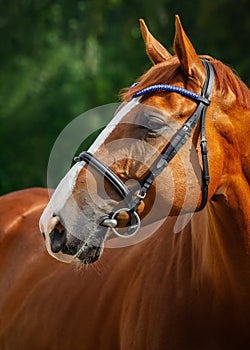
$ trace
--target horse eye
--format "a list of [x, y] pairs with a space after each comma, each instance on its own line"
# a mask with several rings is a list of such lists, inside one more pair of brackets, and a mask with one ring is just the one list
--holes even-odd
[[150, 131], [156, 132], [160, 130], [165, 126], [165, 122], [161, 118], [153, 116], [148, 116], [145, 125], [145, 127]]

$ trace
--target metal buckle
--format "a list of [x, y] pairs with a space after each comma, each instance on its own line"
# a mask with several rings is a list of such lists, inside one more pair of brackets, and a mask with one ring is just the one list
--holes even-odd
[[114, 227], [110, 227], [114, 234], [121, 238], [125, 238], [125, 239], [133, 237], [139, 230], [141, 225], [141, 221], [139, 215], [135, 212], [131, 212], [131, 209], [127, 208], [119, 208], [121, 209], [117, 209], [113, 214], [111, 218], [111, 220], [116, 220], [116, 217], [119, 213], [124, 212], [128, 212], [132, 220], [132, 216], [136, 219], [136, 223], [128, 227], [120, 228], [119, 230], [122, 231], [126, 231], [124, 232], [120, 232], [119, 233], [118, 228]]
[[138, 192], [136, 195], [136, 197], [143, 199], [146, 197], [147, 193], [146, 191], [144, 194], [141, 194], [141, 192]]

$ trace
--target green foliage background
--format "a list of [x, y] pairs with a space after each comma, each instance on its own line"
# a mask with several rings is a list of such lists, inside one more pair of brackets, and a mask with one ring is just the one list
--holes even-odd
[[48, 157], [52, 146], [58, 134], [76, 116], [89, 109], [100, 105], [117, 101], [119, 91], [134, 82], [150, 65], [144, 50], [144, 45], [140, 35], [138, 19], [143, 17], [152, 32], [171, 52], [174, 32], [174, 14], [178, 13], [181, 17], [183, 25], [199, 54], [209, 54], [232, 66], [245, 82], [249, 85], [250, 79], [249, 52], [250, 48], [249, 44], [250, 24], [247, 0], [195, 0], [191, 1], [181, 0], [158, 0], [153, 2], [149, 0], [84, 0], [80, 1], [74, 0], [55, 1], [45, 0], [12, 0], [8, 2], [0, 0], [0, 61], [1, 65], [0, 78], [0, 194], [18, 189], [35, 186], [46, 186], [46, 173]]

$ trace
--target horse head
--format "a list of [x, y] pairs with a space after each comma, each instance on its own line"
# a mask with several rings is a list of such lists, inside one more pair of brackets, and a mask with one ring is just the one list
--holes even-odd
[[[142, 34], [146, 47], [146, 51], [153, 65], [136, 83], [124, 91], [122, 97], [123, 101], [111, 122], [99, 136], [88, 152], [83, 152], [58, 186], [40, 220], [40, 227], [44, 235], [48, 252], [57, 259], [66, 262], [81, 262], [88, 264], [97, 260], [101, 254], [106, 240], [114, 233], [130, 239], [136, 233], [141, 221], [147, 224], [163, 219], [167, 216], [191, 213], [203, 208], [212, 197], [222, 191], [224, 174], [233, 130], [232, 121], [228, 115], [236, 104], [236, 92], [240, 85], [242, 100], [246, 93], [240, 82], [226, 66], [208, 56], [198, 56], [184, 30], [177, 15], [174, 43], [175, 55], [171, 55], [149, 32], [143, 20], [140, 21]], [[208, 144], [208, 157], [206, 143]]]

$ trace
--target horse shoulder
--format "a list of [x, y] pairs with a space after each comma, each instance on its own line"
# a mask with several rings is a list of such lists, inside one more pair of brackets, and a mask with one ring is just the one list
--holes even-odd
[[47, 203], [49, 199], [49, 193], [47, 189], [39, 188], [31, 188], [29, 189], [17, 191], [4, 195], [0, 197], [0, 242], [8, 233], [8, 235], [12, 232], [16, 232], [27, 219], [28, 218], [30, 224], [35, 222], [36, 224], [38, 221], [38, 219]]
[[0, 326], [2, 330], [6, 329], [21, 309], [24, 302], [28, 294], [39, 279], [48, 265], [55, 263], [48, 256], [43, 243], [43, 239], [39, 232], [38, 222], [41, 214], [48, 201], [48, 190], [39, 188], [34, 188], [30, 189], [17, 191], [0, 197], [0, 277], [0, 297], [1, 321], [4, 320], [4, 324]]

